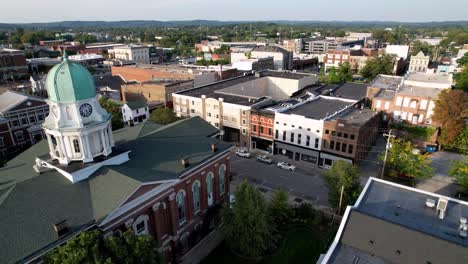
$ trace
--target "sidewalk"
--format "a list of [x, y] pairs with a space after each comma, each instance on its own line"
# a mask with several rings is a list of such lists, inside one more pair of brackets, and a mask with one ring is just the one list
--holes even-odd
[[223, 235], [221, 230], [215, 229], [203, 239], [194, 247], [183, 256], [180, 260], [180, 264], [198, 264], [210, 254], [223, 240]]

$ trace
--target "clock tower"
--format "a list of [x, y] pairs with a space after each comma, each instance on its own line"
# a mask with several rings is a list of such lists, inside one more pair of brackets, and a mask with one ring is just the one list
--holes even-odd
[[95, 157], [102, 156], [108, 156], [112, 151], [114, 144], [111, 127], [111, 115], [104, 110], [100, 105], [96, 97], [96, 90], [93, 78], [87, 69], [80, 64], [69, 61], [67, 54], [64, 51], [64, 57], [62, 62], [51, 69], [47, 75], [46, 86], [48, 94], [48, 98], [47, 102], [50, 107], [50, 112], [42, 126], [45, 131], [49, 145], [50, 155], [52, 159], [58, 160], [60, 164], [64, 165], [74, 161], [80, 161], [85, 163], [93, 161]]

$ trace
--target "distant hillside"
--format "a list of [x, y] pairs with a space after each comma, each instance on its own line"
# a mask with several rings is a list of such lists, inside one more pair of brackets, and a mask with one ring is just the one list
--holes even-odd
[[444, 27], [453, 26], [468, 27], [468, 21], [455, 21], [433, 22], [411, 22], [383, 21], [290, 21], [286, 20], [260, 21], [227, 21], [205, 20], [170, 21], [142, 20], [133, 20], [131, 21], [67, 21], [43, 23], [0, 23], [0, 29], [10, 29], [18, 27], [37, 29], [65, 29], [88, 28], [119, 28], [154, 27], [169, 27], [192, 26], [217, 26], [237, 24], [256, 23], [273, 23], [281, 25], [304, 25], [322, 27], [326, 26], [335, 27], [394, 27], [398, 26], [423, 27]]

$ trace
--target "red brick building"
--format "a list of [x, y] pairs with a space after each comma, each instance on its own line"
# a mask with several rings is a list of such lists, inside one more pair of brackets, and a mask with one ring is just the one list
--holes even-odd
[[15, 78], [26, 76], [28, 73], [28, 69], [24, 52], [20, 50], [0, 48], [0, 83], [6, 78], [10, 79], [12, 75]]
[[[0, 135], [0, 144], [2, 140], [2, 137], [5, 142], [9, 142], [0, 154], [6, 157], [11, 157], [15, 152], [30, 146], [41, 140], [44, 136], [43, 130], [38, 126], [42, 123], [49, 112], [49, 107], [43, 98], [13, 91], [8, 91], [0, 95], [0, 117], [1, 117], [8, 121], [8, 126], [1, 126], [4, 135]], [[10, 133], [5, 133], [7, 128]]]
[[250, 123], [251, 148], [266, 151], [272, 154], [273, 148], [274, 126], [274, 113], [266, 110], [251, 110]]

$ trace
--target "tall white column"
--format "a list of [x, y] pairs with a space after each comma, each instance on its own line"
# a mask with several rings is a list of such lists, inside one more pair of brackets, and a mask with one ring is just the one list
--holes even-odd
[[103, 153], [101, 153], [107, 156], [108, 154], [106, 142], [104, 132], [104, 130], [102, 130], [98, 133], [100, 134], [101, 143], [103, 148]]
[[49, 147], [50, 152], [49, 153], [52, 159], [53, 158], [55, 157], [55, 150], [53, 145], [52, 138], [50, 134], [46, 134], [47, 139]]
[[89, 157], [92, 158], [93, 156], [93, 154], [90, 147], [90, 135], [88, 134], [89, 135], [84, 135], [85, 143], [85, 147], [86, 147], [88, 154], [89, 152]]

